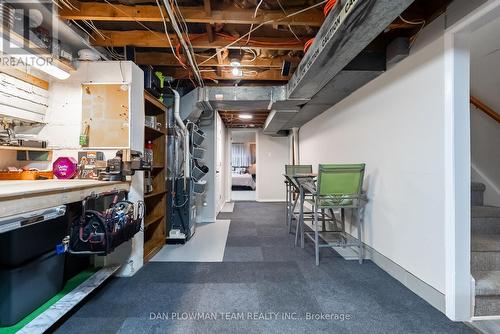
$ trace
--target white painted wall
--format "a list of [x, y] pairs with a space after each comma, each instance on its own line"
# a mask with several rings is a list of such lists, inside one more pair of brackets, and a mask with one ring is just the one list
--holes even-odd
[[217, 153], [216, 132], [216, 118], [215, 114], [210, 121], [205, 121], [199, 126], [204, 133], [206, 138], [202, 145], [206, 150], [203, 160], [204, 164], [209, 167], [209, 171], [202, 179], [207, 181], [206, 190], [206, 195], [204, 199], [204, 206], [198, 206], [196, 222], [198, 223], [215, 222], [216, 218], [216, 208], [217, 204], [216, 197], [216, 186], [215, 182], [216, 162]]
[[256, 149], [257, 151], [256, 191], [257, 201], [285, 201], [285, 192], [283, 175], [284, 171], [284, 166], [289, 163], [289, 141], [288, 137], [273, 137], [263, 134], [260, 129], [257, 133]]
[[[414, 47], [410, 56], [338, 104], [303, 126], [300, 131], [300, 155], [302, 164], [313, 164], [316, 170], [318, 163], [367, 163], [365, 185], [370, 201], [366, 209], [363, 241], [377, 251], [440, 292], [445, 293], [444, 180], [444, 95], [445, 79], [444, 44], [444, 18], [439, 18], [424, 30]], [[355, 235], [355, 228], [351, 226], [351, 232]]]
[[498, 143], [500, 143], [500, 124], [472, 105], [471, 106], [471, 135], [472, 181], [479, 182], [486, 184], [486, 190], [484, 195], [485, 205], [500, 206], [500, 154], [498, 154]]
[[227, 198], [226, 185], [227, 178], [223, 176], [225, 176], [227, 172], [226, 159], [227, 152], [226, 148], [227, 130], [219, 113], [216, 113], [216, 149], [216, 173], [215, 177], [216, 181], [216, 215], [221, 211]]

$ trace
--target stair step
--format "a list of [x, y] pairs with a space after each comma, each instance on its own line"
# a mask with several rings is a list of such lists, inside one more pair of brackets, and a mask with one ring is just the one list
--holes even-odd
[[485, 191], [486, 187], [485, 188], [485, 184], [478, 182], [472, 182], [471, 185], [471, 191]]
[[471, 205], [476, 206], [480, 206], [484, 205], [484, 193], [486, 188], [484, 184], [483, 183], [473, 182], [471, 185]]
[[500, 252], [500, 234], [483, 234], [473, 233], [472, 236], [471, 250], [474, 252]]
[[498, 296], [500, 299], [500, 270], [494, 270], [492, 271], [476, 271], [472, 274], [475, 280], [475, 288], [476, 296]]
[[475, 308], [474, 312], [476, 316], [483, 316], [496, 315], [500, 314], [500, 271], [477, 271], [472, 273], [475, 280], [475, 295], [476, 293], [475, 302]]
[[471, 229], [473, 234], [500, 234], [500, 208], [491, 206], [473, 206], [471, 209]]
[[475, 302], [474, 315], [477, 316], [497, 316], [500, 312], [500, 296], [479, 296], [475, 298]]
[[500, 207], [490, 206], [472, 206], [471, 209], [471, 217], [474, 218], [498, 218], [500, 222]]
[[500, 252], [476, 252], [472, 251], [471, 254], [471, 270], [474, 271], [500, 270]]

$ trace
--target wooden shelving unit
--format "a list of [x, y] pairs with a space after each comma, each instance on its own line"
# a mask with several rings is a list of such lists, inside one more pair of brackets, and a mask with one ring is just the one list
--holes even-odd
[[[146, 214], [144, 222], [144, 263], [148, 262], [165, 244], [166, 223], [166, 184], [165, 180], [166, 174], [166, 163], [165, 159], [166, 147], [166, 131], [145, 126], [145, 144], [150, 140], [153, 145], [153, 167], [151, 173], [153, 188], [152, 192], [143, 194], [146, 206]], [[165, 128], [166, 115], [168, 108], [145, 90], [145, 114], [148, 116], [156, 116], [158, 122], [162, 124], [162, 128]]]

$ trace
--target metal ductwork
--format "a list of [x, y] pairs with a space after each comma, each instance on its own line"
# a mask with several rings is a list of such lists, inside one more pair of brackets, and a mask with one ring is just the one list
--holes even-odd
[[342, 2], [342, 7], [338, 13], [330, 13], [316, 36], [312, 45], [298, 66], [287, 86], [289, 98], [312, 98], [352, 61], [410, 5], [415, 0], [348, 0]]
[[[290, 129], [294, 127], [299, 127], [342, 100], [381, 74], [386, 70], [386, 54], [365, 51], [366, 47], [381, 33], [411, 4], [414, 0], [348, 0], [342, 2], [342, 8], [335, 13], [330, 13], [317, 35], [313, 44], [304, 57], [287, 85], [287, 100], [301, 100], [306, 101], [294, 116], [280, 129]], [[265, 132], [271, 133], [281, 126], [284, 116], [277, 112], [272, 114], [266, 123]]]
[[386, 70], [386, 52], [370, 52], [365, 48], [379, 35], [411, 4], [414, 0], [342, 0], [342, 7], [328, 16], [317, 35], [313, 44], [301, 62], [287, 85], [276, 87], [210, 87], [198, 88], [183, 97], [181, 116], [185, 118], [196, 115], [206, 109], [244, 111], [264, 109], [271, 111], [264, 127], [264, 134], [279, 135], [292, 128], [299, 127], [337, 103], [381, 74]]

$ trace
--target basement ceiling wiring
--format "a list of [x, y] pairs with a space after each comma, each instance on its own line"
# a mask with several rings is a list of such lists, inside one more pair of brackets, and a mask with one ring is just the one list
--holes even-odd
[[[321, 6], [327, 2], [329, 0], [325, 0], [316, 4], [300, 10], [290, 14], [284, 16], [278, 19], [274, 19], [263, 22], [258, 25], [252, 29], [247, 33], [237, 38], [232, 42], [223, 47], [222, 49], [230, 47], [245, 38], [252, 32], [258, 29], [264, 25], [282, 21], [283, 20], [287, 18], [295, 16], [299, 14], [307, 11], [314, 8]], [[211, 56], [202, 62], [201, 61], [200, 65], [204, 64], [214, 58], [217, 57], [217, 53], [216, 53]]]
[[410, 49], [412, 45], [413, 45], [421, 31], [422, 31], [426, 24], [426, 22], [425, 20], [413, 21], [408, 20], [402, 17], [402, 15], [399, 15], [399, 18], [404, 22], [411, 25], [420, 25], [420, 29], [419, 30], [416, 34], [411, 37], [410, 44]]
[[[290, 24], [288, 24], [288, 27], [290, 31], [293, 35], [298, 41], [302, 41], [300, 39], [295, 33], [292, 28]], [[287, 13], [283, 6], [282, 5], [280, 0], [277, 0], [277, 2], [279, 6], [285, 15], [287, 15]]]
[[170, 39], [168, 32], [166, 20], [163, 13], [163, 10], [159, 2], [159, 0], [156, 0], [156, 3], [160, 12], [161, 18], [162, 16], [162, 21], [164, 29], [166, 39], [167, 39], [172, 52], [174, 56], [184, 69], [186, 66], [176, 54], [173, 46]]
[[179, 27], [172, 8], [170, 4], [167, 0], [163, 0], [164, 5], [166, 9], [172, 26], [177, 35], [180, 42], [186, 54], [189, 63], [193, 70], [199, 85], [199, 86], [203, 87], [204, 85], [203, 80], [199, 71], [198, 65], [194, 59], [194, 54], [192, 54], [190, 48], [186, 43], [182, 32]]
[[[253, 19], [255, 19], [257, 15], [259, 9], [262, 4], [263, 0], [260, 0], [256, 7], [253, 15]], [[250, 40], [251, 34], [254, 25], [253, 21], [250, 27], [250, 28], [250, 29], [248, 33], [248, 38], [246, 44], [248, 44]]]

